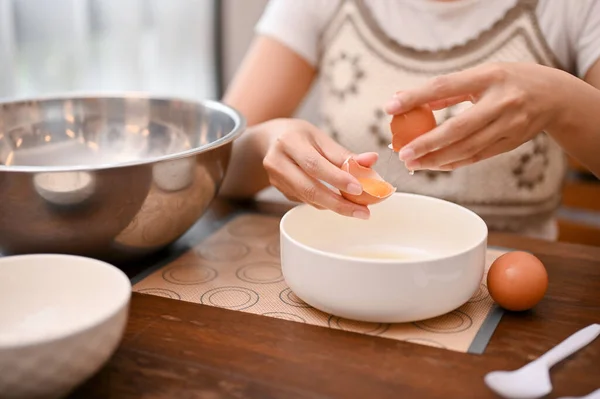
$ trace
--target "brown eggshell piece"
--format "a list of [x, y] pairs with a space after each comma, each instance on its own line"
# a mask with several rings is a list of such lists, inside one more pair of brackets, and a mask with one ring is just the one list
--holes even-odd
[[392, 133], [392, 142], [391, 147], [396, 153], [403, 147], [421, 135], [434, 129], [437, 125], [434, 115], [429, 105], [425, 104], [417, 107], [403, 114], [394, 115], [390, 123], [390, 129]]
[[548, 286], [548, 277], [547, 272], [542, 262], [536, 257], [530, 253], [519, 251], [514, 251], [502, 255], [493, 262], [488, 272], [487, 279], [487, 287], [491, 297], [498, 305], [509, 311], [523, 311], [531, 309], [541, 301], [545, 294]]
[[346, 160], [342, 166], [342, 170], [346, 171], [355, 177], [362, 184], [363, 192], [359, 195], [354, 195], [341, 191], [341, 195], [348, 200], [361, 205], [372, 205], [381, 202], [391, 196], [396, 190], [396, 188], [387, 182], [384, 181], [380, 175], [376, 173], [373, 169], [362, 166], [357, 161], [350, 157]]

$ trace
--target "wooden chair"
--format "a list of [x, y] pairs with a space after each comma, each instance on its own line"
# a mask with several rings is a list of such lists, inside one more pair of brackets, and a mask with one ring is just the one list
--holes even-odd
[[561, 207], [558, 217], [559, 229], [559, 241], [577, 243], [596, 246], [600, 246], [600, 180], [595, 177], [585, 168], [572, 159], [569, 160], [570, 172], [567, 181], [563, 189], [563, 195]]

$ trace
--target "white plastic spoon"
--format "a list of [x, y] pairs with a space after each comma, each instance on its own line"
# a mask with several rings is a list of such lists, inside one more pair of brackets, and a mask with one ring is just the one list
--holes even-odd
[[513, 371], [496, 371], [488, 373], [484, 379], [487, 386], [497, 394], [505, 398], [518, 399], [533, 399], [542, 397], [551, 392], [552, 386], [549, 373], [549, 369], [556, 364], [590, 343], [600, 335], [600, 324], [593, 324], [575, 333], [547, 352], [538, 358], [521, 368]]
[[557, 399], [600, 399], [600, 388], [599, 388], [595, 390], [595, 391], [584, 396], [576, 396], [578, 397], [572, 396], [564, 396]]
[[600, 389], [598, 389], [594, 391], [585, 396], [579, 397], [562, 397], [558, 399], [600, 399]]

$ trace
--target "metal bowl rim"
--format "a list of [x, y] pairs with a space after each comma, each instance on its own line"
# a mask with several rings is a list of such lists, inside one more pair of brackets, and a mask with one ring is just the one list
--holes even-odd
[[202, 105], [224, 113], [231, 117], [235, 124], [234, 128], [224, 136], [206, 145], [172, 154], [126, 162], [111, 164], [68, 166], [8, 166], [0, 164], [0, 172], [15, 172], [36, 173], [59, 172], [78, 172], [95, 171], [145, 165], [179, 159], [199, 154], [218, 147], [228, 144], [241, 135], [246, 128], [246, 119], [241, 113], [232, 107], [216, 100], [194, 100], [189, 98], [154, 95], [142, 92], [128, 92], [77, 93], [69, 93], [17, 98], [0, 99], [0, 106], [28, 102], [40, 102], [58, 100], [105, 99], [139, 99], [165, 101], [175, 101]]

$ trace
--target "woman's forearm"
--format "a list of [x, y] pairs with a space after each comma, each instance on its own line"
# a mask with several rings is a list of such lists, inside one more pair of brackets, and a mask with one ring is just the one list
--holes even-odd
[[263, 159], [267, 153], [271, 137], [277, 133], [275, 127], [279, 118], [290, 118], [310, 88], [316, 73], [315, 68], [293, 51], [277, 41], [267, 36], [258, 36], [252, 45], [233, 81], [229, 86], [222, 101], [238, 110], [245, 117], [249, 128], [234, 142], [233, 150], [226, 178], [220, 192], [221, 196], [240, 198], [249, 198], [270, 185], [268, 176], [263, 166]]
[[569, 88], [556, 91], [564, 94], [562, 101], [562, 108], [557, 115], [556, 122], [546, 130], [566, 152], [589, 170], [596, 176], [600, 178], [600, 89], [573, 76], [569, 75], [565, 77], [565, 87]]

